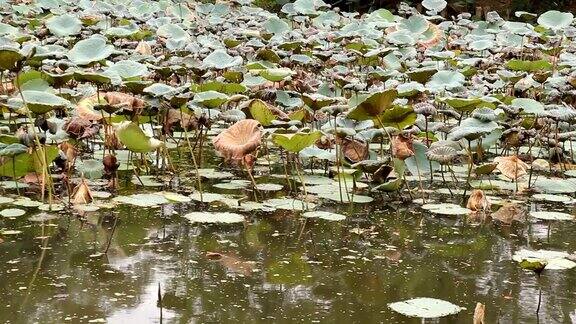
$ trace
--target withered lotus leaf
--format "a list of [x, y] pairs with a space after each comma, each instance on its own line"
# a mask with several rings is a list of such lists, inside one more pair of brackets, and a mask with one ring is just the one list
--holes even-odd
[[262, 136], [259, 122], [252, 119], [246, 119], [237, 122], [222, 132], [213, 139], [213, 143], [218, 153], [228, 161], [240, 161], [247, 155], [255, 151], [260, 145]]
[[82, 179], [81, 181], [76, 187], [73, 192], [72, 199], [72, 203], [75, 204], [86, 204], [91, 203], [93, 199], [91, 191], [85, 179]]
[[413, 144], [412, 138], [403, 136], [404, 135], [400, 135], [392, 137], [392, 150], [393, 156], [401, 160], [405, 160], [405, 159], [414, 155], [415, 154]]
[[367, 159], [369, 154], [367, 145], [361, 141], [344, 138], [340, 141], [342, 146], [342, 152], [346, 158], [354, 163]]
[[490, 208], [491, 204], [482, 190], [473, 190], [468, 200], [467, 204], [467, 208], [473, 211], [486, 211]]
[[496, 157], [494, 160], [497, 164], [496, 168], [506, 177], [512, 180], [515, 180], [527, 174], [528, 165], [524, 162], [518, 158], [518, 156], [514, 155], [512, 156], [500, 157]]

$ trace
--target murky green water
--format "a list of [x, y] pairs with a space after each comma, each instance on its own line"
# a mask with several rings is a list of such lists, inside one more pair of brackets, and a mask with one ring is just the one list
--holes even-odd
[[[22, 230], [20, 235], [4, 236], [5, 242], [0, 244], [0, 323], [80, 323], [104, 321], [111, 323], [160, 323], [160, 309], [157, 302], [159, 284], [163, 298], [163, 323], [247, 322], [280, 323], [305, 322], [372, 323], [420, 323], [419, 319], [411, 319], [394, 313], [387, 307], [388, 303], [421, 296], [445, 299], [468, 309], [455, 316], [437, 323], [470, 323], [476, 302], [486, 303], [488, 323], [537, 323], [536, 310], [539, 286], [534, 273], [523, 271], [510, 257], [521, 246], [567, 251], [576, 251], [576, 225], [570, 222], [553, 224], [551, 228], [541, 223], [505, 229], [492, 225], [473, 226], [455, 218], [440, 218], [407, 210], [404, 204], [378, 201], [367, 207], [351, 209], [347, 205], [334, 209], [349, 216], [344, 222], [306, 220], [282, 212], [252, 214], [244, 225], [208, 226], [192, 225], [178, 215], [208, 207], [200, 204], [176, 204], [154, 209], [127, 207], [89, 213], [62, 212], [59, 219], [36, 223], [26, 219], [37, 211], [15, 219], [2, 219], [0, 227]], [[543, 291], [539, 323], [576, 323], [576, 271], [544, 271], [540, 284]], [[207, 257], [207, 252], [221, 252], [221, 258]], [[111, 238], [115, 220], [118, 225]], [[109, 253], [102, 255], [109, 243]]]

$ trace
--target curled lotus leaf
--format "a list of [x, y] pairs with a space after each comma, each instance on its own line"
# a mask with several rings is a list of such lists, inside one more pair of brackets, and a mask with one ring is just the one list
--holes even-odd
[[245, 119], [237, 122], [222, 132], [212, 140], [217, 152], [227, 160], [242, 160], [247, 155], [255, 151], [261, 144], [261, 125], [258, 121], [251, 119]]
[[515, 180], [527, 174], [528, 165], [524, 162], [518, 158], [519, 157], [515, 155], [513, 156], [497, 157], [493, 160], [497, 164], [496, 168], [506, 177], [512, 180]]
[[128, 121], [124, 121], [116, 125], [116, 134], [121, 143], [125, 145], [127, 149], [133, 152], [140, 153], [147, 153], [152, 151], [165, 144], [163, 142], [157, 139], [147, 136], [137, 123]]

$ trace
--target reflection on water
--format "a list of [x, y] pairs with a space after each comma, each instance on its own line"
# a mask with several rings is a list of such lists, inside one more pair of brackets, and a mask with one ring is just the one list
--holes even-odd
[[[576, 319], [576, 271], [545, 271], [540, 281], [531, 273], [521, 270], [511, 259], [513, 253], [522, 247], [572, 251], [576, 250], [575, 225], [571, 223], [533, 224], [524, 228], [503, 229], [493, 225], [471, 226], [452, 218], [438, 218], [386, 203], [373, 203], [368, 209], [343, 207], [334, 211], [348, 214], [349, 218], [343, 222], [307, 221], [286, 213], [252, 215], [245, 225], [219, 226], [193, 226], [177, 215], [208, 206], [181, 204], [155, 209], [119, 207], [113, 211], [97, 211], [80, 216], [63, 212], [58, 219], [41, 222], [26, 220], [34, 211], [18, 219], [3, 219], [0, 227], [22, 230], [21, 234], [2, 237], [6, 241], [0, 244], [0, 293], [3, 301], [0, 305], [0, 322], [21, 323], [78, 323], [99, 322], [120, 323], [159, 323], [158, 286], [163, 296], [163, 323], [218, 322], [297, 322], [420, 323], [420, 320], [400, 316], [387, 308], [387, 303], [422, 296], [444, 299], [467, 308], [456, 317], [442, 319], [439, 323], [470, 323], [476, 302], [486, 303], [488, 323], [537, 323], [536, 310], [539, 287], [544, 291], [539, 323], [571, 323]], [[119, 217], [116, 230], [111, 238], [115, 217]]]

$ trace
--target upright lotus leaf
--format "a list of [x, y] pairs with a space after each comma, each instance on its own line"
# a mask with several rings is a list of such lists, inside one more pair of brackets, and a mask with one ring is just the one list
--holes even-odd
[[372, 119], [379, 115], [387, 109], [391, 107], [393, 101], [397, 98], [398, 94], [397, 89], [389, 89], [384, 91], [366, 95], [362, 96], [362, 99], [354, 105], [351, 101], [350, 106], [354, 108], [351, 109], [347, 115], [347, 118], [359, 120], [365, 120]]
[[423, 0], [422, 2], [422, 6], [429, 10], [437, 13], [438, 12], [442, 11], [447, 6], [447, 2], [444, 0]]
[[0, 70], [14, 70], [18, 65], [18, 63], [24, 59], [24, 56], [19, 52], [17, 48], [6, 46], [0, 46]]
[[288, 151], [295, 153], [299, 153], [301, 151], [305, 148], [310, 146], [314, 144], [323, 134], [319, 131], [313, 131], [315, 132], [305, 133], [301, 132], [293, 134], [272, 134], [272, 141], [277, 145], [283, 148]]
[[233, 67], [238, 66], [243, 64], [243, 58], [238, 56], [234, 57], [230, 55], [223, 49], [217, 49], [206, 57], [203, 61], [204, 65], [208, 68], [219, 69], [219, 70], [223, 69], [227, 69]]
[[107, 58], [112, 54], [114, 50], [114, 46], [107, 44], [105, 39], [101, 37], [94, 36], [80, 41], [75, 44], [71, 50], [67, 53], [67, 57], [75, 64], [80, 65], [87, 65], [99, 61], [103, 60]]
[[463, 86], [465, 82], [465, 76], [461, 73], [457, 71], [439, 71], [433, 75], [429, 82], [426, 83], [426, 87], [433, 92], [437, 92], [450, 91], [459, 88]]
[[0, 156], [3, 157], [11, 157], [24, 153], [28, 151], [28, 147], [22, 144], [18, 143], [12, 143], [0, 150]]
[[506, 63], [506, 67], [514, 71], [534, 72], [539, 71], [547, 71], [552, 69], [553, 65], [549, 61], [545, 60], [535, 60], [537, 61], [526, 60], [512, 59]]
[[82, 27], [82, 23], [79, 19], [72, 15], [68, 14], [64, 14], [59, 16], [54, 16], [50, 18], [46, 21], [46, 25], [52, 34], [59, 37], [64, 37], [74, 35], [80, 33]]
[[538, 24], [546, 28], [556, 31], [563, 29], [569, 26], [573, 21], [574, 17], [572, 13], [568, 12], [564, 13], [556, 10], [551, 10], [542, 14], [537, 20]]
[[336, 103], [338, 100], [337, 98], [324, 96], [324, 95], [317, 93], [309, 94], [306, 93], [302, 94], [302, 101], [309, 107], [314, 111], [318, 110], [329, 105]]
[[394, 311], [409, 317], [430, 318], [437, 318], [456, 314], [463, 310], [464, 308], [443, 300], [431, 298], [417, 298], [409, 300], [387, 304]]
[[467, 118], [458, 126], [452, 129], [452, 130], [448, 135], [449, 140], [457, 141], [464, 138], [471, 141], [477, 139], [490, 133], [496, 129], [500, 128], [497, 122], [492, 121], [488, 122], [484, 122], [475, 118]]
[[511, 105], [522, 110], [520, 111], [525, 114], [532, 114], [536, 116], [543, 116], [548, 115], [543, 104], [533, 99], [527, 98], [516, 98], [512, 100]]
[[63, 98], [46, 91], [26, 90], [22, 92], [22, 96], [26, 103], [27, 108], [31, 111], [37, 114], [42, 114], [46, 113], [55, 109], [63, 109], [69, 105], [71, 105], [69, 101]]
[[203, 91], [205, 92], [196, 93], [193, 99], [194, 101], [203, 105], [209, 108], [217, 108], [230, 99], [227, 95], [216, 91]]
[[159, 147], [164, 145], [164, 142], [151, 137], [147, 136], [137, 123], [128, 121], [124, 121], [116, 125], [116, 134], [121, 143], [129, 150], [136, 153], [147, 153], [153, 151]]
[[284, 80], [291, 76], [295, 75], [295, 72], [288, 68], [273, 68], [269, 69], [260, 70], [259, 75], [269, 81], [274, 82], [279, 82]]
[[150, 85], [143, 89], [143, 92], [151, 95], [155, 97], [160, 97], [168, 95], [175, 93], [176, 89], [176, 88], [173, 87], [162, 83], [155, 83], [151, 85]]
[[405, 128], [414, 124], [417, 118], [417, 115], [411, 107], [394, 106], [390, 109], [385, 110], [384, 112], [377, 116], [373, 120], [375, 125], [380, 128], [389, 127], [394, 127], [400, 130]]
[[[7, 157], [3, 160], [3, 164], [0, 165], [0, 176], [19, 178], [31, 172], [36, 172], [38, 175], [43, 173], [42, 167], [43, 163], [41, 163], [39, 151], [33, 151], [31, 152], [24, 152], [11, 157]], [[46, 146], [44, 149], [46, 156], [46, 160], [49, 164], [58, 156], [59, 152], [58, 147], [54, 146]]]
[[460, 112], [470, 112], [484, 102], [481, 98], [470, 98], [450, 97], [446, 97], [442, 98], [437, 98], [438, 101], [442, 102], [447, 104], [456, 110]]
[[34, 70], [30, 70], [28, 71], [19, 73], [13, 82], [15, 87], [23, 91], [27, 90], [50, 91], [50, 85], [47, 80], [52, 78], [42, 72]]
[[250, 101], [246, 108], [249, 115], [254, 119], [258, 121], [261, 125], [265, 126], [269, 126], [273, 124], [273, 121], [277, 119], [267, 103], [259, 99], [254, 100]]
[[212, 140], [217, 152], [227, 160], [242, 161], [244, 157], [253, 152], [261, 145], [261, 135], [260, 124], [258, 121], [251, 119], [245, 119], [237, 122], [222, 132]]
[[423, 144], [419, 142], [413, 143], [414, 155], [404, 160], [408, 169], [412, 175], [425, 174], [438, 170], [440, 166], [438, 162], [432, 162], [428, 159], [427, 154], [428, 148]]
[[146, 65], [132, 60], [123, 60], [115, 63], [106, 69], [106, 73], [112, 73], [117, 75], [123, 80], [139, 78], [146, 76], [148, 72]]

